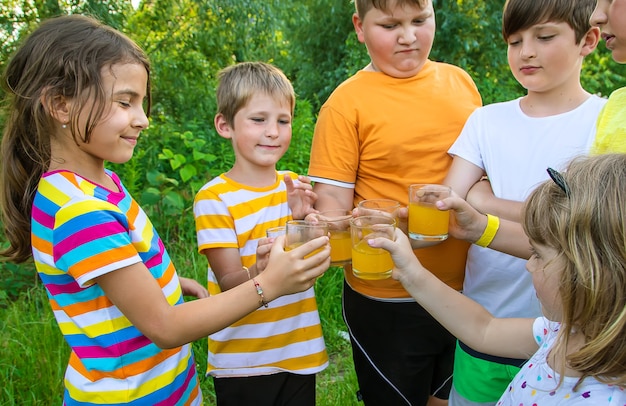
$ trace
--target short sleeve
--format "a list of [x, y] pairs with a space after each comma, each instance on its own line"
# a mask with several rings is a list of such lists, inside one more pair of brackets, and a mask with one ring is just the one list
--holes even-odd
[[66, 272], [75, 279], [82, 288], [90, 285], [94, 278], [115, 270], [140, 262], [141, 258], [132, 242], [127, 218], [116, 206], [98, 199], [83, 199], [78, 201], [68, 203], [56, 213], [55, 224], [53, 231], [53, 258], [57, 267]]
[[215, 193], [210, 189], [202, 189], [196, 196], [193, 207], [195, 220], [198, 249], [198, 253], [203, 253], [204, 250], [214, 248], [239, 248], [235, 225], [235, 221], [229, 210], [228, 206], [220, 199], [219, 195]]
[[459, 136], [448, 151], [450, 155], [457, 156], [471, 163], [484, 170], [485, 168], [483, 157], [481, 151], [479, 138], [482, 131], [483, 133], [480, 122], [482, 109], [480, 108], [472, 113], [466, 122]]
[[533, 326], [533, 333], [535, 340], [540, 348], [545, 347], [550, 340], [551, 342], [550, 336], [555, 335], [558, 331], [560, 323], [552, 322], [544, 317], [539, 317], [534, 320]]
[[317, 119], [312, 142], [308, 174], [323, 184], [326, 180], [337, 181], [349, 184], [355, 184], [360, 159], [359, 138], [357, 127], [352, 118], [345, 115], [335, 109], [332, 103], [337, 104], [334, 99], [330, 99], [321, 109]]

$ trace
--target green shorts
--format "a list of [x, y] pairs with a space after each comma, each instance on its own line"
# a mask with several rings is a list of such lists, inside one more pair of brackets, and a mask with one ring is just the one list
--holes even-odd
[[[483, 359], [476, 357], [479, 353], [471, 355], [461, 347], [457, 341], [454, 361], [453, 384], [455, 391], [464, 398], [473, 402], [496, 402], [507, 389], [514, 376], [519, 372], [521, 364], [525, 362], [524, 360], [513, 360], [486, 356], [489, 360]], [[470, 351], [466, 346], [462, 346]]]

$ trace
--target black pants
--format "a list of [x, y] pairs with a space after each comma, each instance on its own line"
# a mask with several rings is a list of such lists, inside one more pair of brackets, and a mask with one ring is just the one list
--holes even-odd
[[213, 378], [217, 400], [217, 406], [315, 406], [315, 400], [316, 375], [301, 375], [286, 372], [277, 374], [244, 377]]
[[450, 391], [455, 345], [455, 338], [415, 302], [390, 303], [370, 299], [354, 291], [344, 281], [343, 302], [344, 319], [350, 334], [355, 368], [363, 401], [367, 406], [382, 405], [406, 405], [421, 406], [426, 404], [430, 395], [434, 395], [442, 399], [447, 399]]

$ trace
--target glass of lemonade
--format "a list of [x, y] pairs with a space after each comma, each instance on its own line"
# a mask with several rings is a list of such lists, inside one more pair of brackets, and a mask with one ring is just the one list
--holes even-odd
[[398, 217], [398, 211], [401, 206], [399, 202], [391, 199], [386, 199], [382, 198], [380, 199], [368, 199], [360, 201], [357, 206], [358, 210], [358, 216], [376, 216], [380, 215], [389, 216], [393, 217], [397, 223]]
[[272, 227], [266, 230], [266, 234], [268, 238], [275, 238], [279, 236], [284, 235], [286, 232], [286, 227], [284, 226], [275, 226], [277, 227]]
[[325, 222], [328, 226], [330, 235], [331, 257], [331, 266], [341, 266], [351, 262], [352, 250], [350, 231], [350, 220], [352, 217], [352, 210], [348, 209], [336, 209], [321, 212], [316, 214], [315, 217], [318, 221]]
[[449, 211], [443, 211], [438, 209], [435, 205], [436, 201], [449, 197], [451, 193], [451, 188], [445, 185], [431, 184], [413, 184], [409, 186], [409, 210], [408, 233], [410, 238], [423, 241], [441, 241], [447, 239], [448, 235], [449, 221]]
[[374, 238], [383, 237], [393, 240], [396, 226], [396, 222], [393, 217], [385, 216], [360, 216], [350, 220], [352, 251], [352, 271], [355, 276], [362, 279], [371, 280], [378, 280], [390, 278], [394, 265], [391, 256], [388, 251], [381, 248], [374, 248], [369, 246], [367, 241]]
[[[303, 220], [290, 220], [286, 222], [285, 231], [285, 252], [294, 249], [307, 242], [321, 236], [328, 235], [329, 228], [325, 222], [311, 222]], [[306, 258], [314, 254], [323, 250], [323, 246], [305, 257]]]

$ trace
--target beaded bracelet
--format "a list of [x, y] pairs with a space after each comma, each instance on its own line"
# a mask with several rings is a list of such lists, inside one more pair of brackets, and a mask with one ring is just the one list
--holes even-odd
[[244, 266], [242, 266], [242, 268], [246, 273], [248, 277], [248, 279], [251, 279], [251, 275], [249, 270], [248, 267]]
[[499, 217], [487, 214], [487, 225], [483, 233], [479, 239], [474, 243], [479, 246], [486, 247], [490, 245], [493, 240], [499, 228], [500, 222]]
[[260, 297], [260, 303], [266, 308], [268, 307], [268, 303], [265, 299], [262, 288], [261, 287], [257, 281], [253, 278], [252, 280], [256, 289], [257, 293]]

